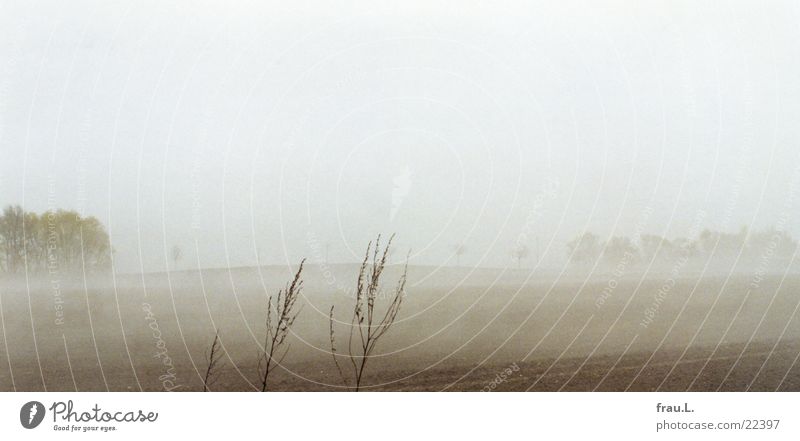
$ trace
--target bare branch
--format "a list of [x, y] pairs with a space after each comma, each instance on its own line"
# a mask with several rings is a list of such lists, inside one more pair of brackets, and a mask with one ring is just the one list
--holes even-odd
[[203, 380], [203, 391], [207, 392], [219, 376], [220, 351], [222, 350], [219, 338], [219, 332], [218, 328], [215, 332], [215, 336], [208, 354], [208, 361], [207, 370]]
[[[380, 235], [376, 239], [374, 249], [371, 242], [368, 244], [364, 259], [359, 269], [356, 294], [348, 341], [348, 357], [353, 368], [352, 380], [355, 392], [360, 390], [368, 361], [378, 342], [394, 323], [400, 308], [404, 294], [408, 268], [408, 258], [404, 267], [403, 272], [392, 294], [391, 300], [386, 310], [382, 315], [375, 311], [376, 302], [380, 293], [380, 279], [387, 262], [394, 235], [392, 235], [381, 252]], [[330, 332], [331, 348], [336, 366], [345, 386], [350, 386], [350, 382], [344, 374], [338, 362], [335, 342], [334, 325], [334, 309], [332, 306], [330, 314]], [[359, 334], [360, 346], [352, 346], [355, 332]], [[376, 324], [376, 317], [380, 319]]]
[[258, 361], [257, 368], [261, 382], [261, 388], [262, 392], [267, 390], [269, 376], [276, 366], [280, 366], [283, 360], [289, 352], [290, 346], [283, 350], [281, 355], [277, 357], [289, 334], [290, 330], [302, 308], [295, 310], [295, 304], [301, 293], [303, 283], [301, 276], [305, 261], [304, 258], [300, 263], [299, 267], [291, 282], [283, 289], [279, 291], [274, 301], [272, 295], [268, 299], [265, 323], [266, 327], [264, 345]]
[[331, 351], [337, 371], [338, 371], [343, 383], [347, 386], [349, 386], [348, 381], [343, 372], [337, 358], [337, 352], [335, 344], [334, 321], [334, 306], [331, 306], [329, 318], [330, 327], [329, 330], [330, 335]]

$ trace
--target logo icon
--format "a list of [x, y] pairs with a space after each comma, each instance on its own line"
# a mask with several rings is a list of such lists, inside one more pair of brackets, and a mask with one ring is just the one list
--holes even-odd
[[45, 414], [45, 407], [41, 402], [35, 401], [30, 401], [22, 406], [20, 413], [20, 421], [23, 427], [27, 429], [32, 429], [38, 426], [43, 421]]

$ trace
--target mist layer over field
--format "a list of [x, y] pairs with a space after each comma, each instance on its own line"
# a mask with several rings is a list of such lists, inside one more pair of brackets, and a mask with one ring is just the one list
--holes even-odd
[[[596, 387], [616, 389], [686, 389], [744, 388], [754, 381], [754, 389], [797, 388], [800, 323], [798, 316], [800, 277], [786, 268], [755, 275], [742, 272], [704, 274], [688, 268], [678, 278], [669, 272], [631, 273], [568, 271], [563, 274], [535, 274], [515, 269], [437, 268], [412, 266], [400, 317], [378, 349], [367, 382], [370, 387], [397, 390], [483, 389], [509, 365], [522, 368], [502, 387], [520, 390], [552, 387], [591, 390]], [[200, 390], [214, 329], [218, 327], [226, 358], [218, 387], [224, 390], [253, 390], [257, 385], [256, 361], [264, 336], [267, 295], [274, 295], [291, 276], [290, 268], [257, 267], [118, 276], [115, 280], [94, 277], [87, 280], [3, 280], [2, 298], [4, 339], [0, 373], [2, 390], [165, 390]], [[334, 305], [340, 319], [350, 321], [357, 265], [309, 265], [305, 270], [305, 286], [300, 302], [302, 309], [289, 338], [291, 349], [275, 377], [274, 389], [325, 390], [342, 386], [330, 354], [328, 314]], [[389, 288], [400, 274], [400, 265], [393, 265], [383, 275]], [[656, 382], [647, 369], [661, 368]], [[551, 383], [553, 375], [570, 384]], [[377, 303], [386, 302], [379, 292]]]
[[[212, 390], [332, 390], [344, 385], [331, 353], [334, 346], [345, 369], [363, 372], [366, 390], [800, 390], [797, 239], [800, 235], [800, 57], [796, 57], [800, 15], [795, 2], [703, 1], [648, 3], [628, 0], [471, 2], [279, 1], [182, 0], [137, 3], [84, 0], [0, 1], [0, 390], [203, 390], [213, 349], [220, 362]], [[268, 301], [289, 283], [303, 260], [302, 290], [287, 289], [300, 315], [271, 319], [283, 344], [268, 388], [258, 372], [264, 365]], [[395, 322], [373, 347], [366, 370], [352, 358], [351, 326], [372, 322], [372, 308]], [[358, 286], [359, 264], [375, 237], [395, 234], [378, 290]]]

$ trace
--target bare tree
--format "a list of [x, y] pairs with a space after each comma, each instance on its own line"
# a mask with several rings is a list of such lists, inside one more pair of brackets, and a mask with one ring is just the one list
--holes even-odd
[[[392, 235], [381, 253], [380, 248], [380, 236], [376, 239], [374, 249], [370, 241], [359, 271], [354, 308], [349, 330], [347, 354], [340, 356], [348, 358], [353, 371], [346, 375], [337, 358], [334, 329], [334, 306], [330, 311], [330, 333], [331, 349], [335, 364], [345, 386], [353, 386], [355, 391], [359, 391], [361, 386], [367, 364], [378, 342], [394, 323], [402, 302], [407, 275], [407, 262], [392, 294], [390, 303], [382, 315], [375, 311], [376, 299], [380, 290], [380, 278], [385, 267], [388, 255], [394, 235]], [[370, 264], [370, 255], [373, 260]]]
[[174, 245], [171, 250], [171, 256], [175, 267], [177, 267], [178, 260], [179, 261], [182, 257], [182, 250], [178, 245]]
[[518, 268], [522, 267], [521, 266], [521, 261], [529, 256], [530, 252], [529, 247], [523, 244], [518, 244], [512, 249], [511, 253], [512, 259], [516, 260]]
[[460, 259], [462, 255], [466, 253], [466, 249], [465, 245], [461, 244], [456, 244], [454, 245], [453, 246], [453, 253], [455, 254], [457, 261], [457, 266], [460, 266]]
[[267, 390], [269, 374], [283, 361], [291, 346], [287, 346], [285, 350], [281, 349], [300, 310], [295, 311], [294, 306], [301, 292], [303, 283], [301, 276], [305, 260], [303, 258], [291, 283], [287, 285], [284, 289], [279, 291], [275, 300], [270, 296], [268, 300], [266, 320], [265, 319], [266, 329], [264, 344], [259, 359], [257, 369], [261, 380], [262, 392]]
[[206, 373], [203, 380], [203, 391], [207, 392], [216, 380], [219, 374], [218, 372], [221, 354], [221, 345], [219, 339], [219, 331], [218, 328], [215, 332], [215, 336], [210, 349], [207, 354], [208, 362]]

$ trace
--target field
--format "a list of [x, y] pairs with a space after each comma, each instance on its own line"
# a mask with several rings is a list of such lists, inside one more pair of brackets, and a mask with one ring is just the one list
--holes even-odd
[[[428, 390], [567, 391], [800, 390], [800, 319], [796, 315], [800, 301], [800, 275], [777, 273], [755, 278], [745, 273], [708, 275], [685, 273], [674, 279], [668, 273], [628, 274], [533, 274], [525, 270], [413, 267], [409, 267], [409, 284], [397, 323], [380, 343], [366, 375], [367, 390]], [[208, 349], [218, 327], [224, 351], [222, 371], [212, 390], [256, 390], [258, 351], [263, 340], [266, 297], [275, 294], [291, 276], [289, 268], [263, 267], [126, 275], [69, 279], [4, 279], [0, 285], [2, 336], [0, 343], [0, 390], [37, 391], [116, 391], [201, 390]], [[310, 266], [305, 269], [301, 312], [290, 337], [291, 350], [271, 381], [270, 390], [344, 390], [331, 357], [328, 314], [334, 304], [337, 318], [349, 321], [356, 265]], [[384, 276], [388, 284], [398, 277], [400, 268], [392, 265]]]

